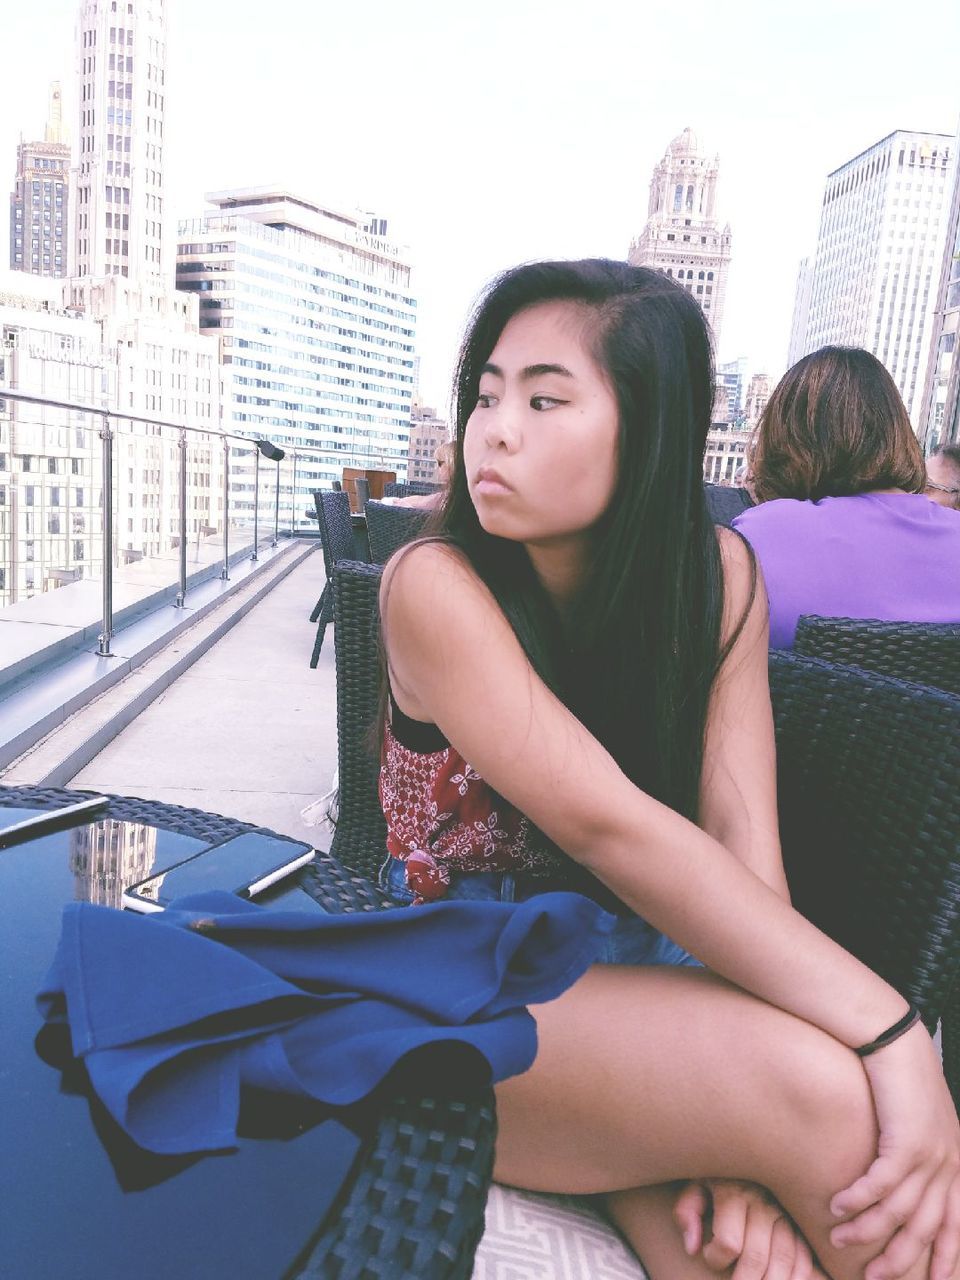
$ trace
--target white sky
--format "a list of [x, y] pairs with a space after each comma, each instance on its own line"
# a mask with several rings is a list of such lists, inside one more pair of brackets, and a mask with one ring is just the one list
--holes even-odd
[[[391, 236], [410, 245], [417, 268], [423, 391], [428, 400], [445, 408], [452, 361], [470, 302], [495, 271], [533, 257], [623, 256], [645, 222], [650, 174], [672, 138], [689, 124], [721, 159], [718, 212], [733, 228], [733, 255], [720, 358], [748, 357], [748, 370], [778, 374], [784, 369], [797, 263], [814, 247], [825, 174], [896, 128], [955, 131], [960, 110], [960, 3], [956, 0], [807, 0], [799, 6], [771, 0], [588, 0], [486, 0], [371, 0], [350, 4], [316, 0], [166, 0], [171, 8], [167, 92], [167, 189], [174, 216], [198, 214], [204, 191], [282, 181], [322, 200], [373, 209], [389, 219]], [[77, 0], [4, 4], [0, 75], [0, 191], [12, 188], [17, 135], [42, 136], [48, 80], [70, 77]], [[6, 205], [0, 203], [0, 253], [7, 261]]]

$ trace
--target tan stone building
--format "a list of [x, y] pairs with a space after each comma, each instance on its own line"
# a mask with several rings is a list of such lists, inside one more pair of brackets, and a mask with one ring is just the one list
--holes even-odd
[[61, 278], [67, 275], [68, 253], [70, 152], [62, 122], [62, 97], [60, 83], [54, 82], [50, 88], [48, 117], [43, 141], [21, 141], [18, 146], [15, 186], [10, 198], [10, 241], [9, 264], [12, 269], [40, 276]]
[[631, 244], [628, 257], [630, 264], [653, 267], [681, 283], [699, 302], [712, 327], [715, 349], [719, 346], [731, 252], [732, 235], [729, 223], [720, 228], [715, 212], [719, 158], [707, 155], [695, 133], [687, 127], [669, 145], [651, 180], [647, 222], [639, 237]]
[[745, 402], [745, 415], [748, 426], [752, 429], [758, 422], [765, 408], [773, 389], [769, 375], [762, 373], [757, 373], [752, 376], [748, 385]]
[[435, 457], [436, 449], [450, 438], [448, 424], [431, 408], [415, 403], [412, 409], [408, 458], [407, 477], [409, 481], [424, 481], [434, 483], [439, 481]]

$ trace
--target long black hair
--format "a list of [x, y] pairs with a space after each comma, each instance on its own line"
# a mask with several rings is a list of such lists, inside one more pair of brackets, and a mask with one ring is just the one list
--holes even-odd
[[[723, 575], [717, 536], [705, 504], [701, 463], [711, 417], [714, 383], [710, 336], [700, 306], [682, 288], [656, 271], [609, 259], [529, 263], [498, 276], [479, 299], [461, 348], [455, 383], [456, 457], [449, 489], [430, 531], [461, 548], [504, 610], [532, 666], [643, 790], [696, 821], [706, 719], [711, 688], [722, 659]], [[594, 358], [615, 392], [619, 414], [618, 471], [612, 502], [592, 533], [592, 560], [567, 625], [561, 622], [522, 545], [484, 531], [469, 495], [463, 457], [464, 428], [477, 403], [480, 374], [508, 320], [531, 305], [565, 300], [584, 309]]]

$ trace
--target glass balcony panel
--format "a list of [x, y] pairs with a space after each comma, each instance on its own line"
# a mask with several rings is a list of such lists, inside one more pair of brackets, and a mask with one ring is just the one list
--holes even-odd
[[255, 460], [257, 450], [255, 445], [233, 439], [229, 445], [229, 545], [231, 555], [242, 550], [252, 551], [253, 546], [254, 528]]
[[179, 518], [180, 482], [179, 433], [146, 421], [121, 421], [116, 423], [114, 435], [114, 614], [129, 605], [177, 585], [179, 578], [180, 522]]
[[0, 674], [29, 656], [76, 637], [78, 631], [96, 624], [102, 616], [103, 513], [102, 508], [102, 448], [99, 416], [50, 406], [19, 402], [4, 396], [0, 387]]

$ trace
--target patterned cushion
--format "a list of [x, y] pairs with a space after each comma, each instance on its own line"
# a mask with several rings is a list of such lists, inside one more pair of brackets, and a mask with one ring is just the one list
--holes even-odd
[[475, 1257], [473, 1280], [587, 1280], [646, 1280], [646, 1273], [617, 1233], [583, 1198], [529, 1193], [492, 1184], [487, 1202], [485, 1230]]

